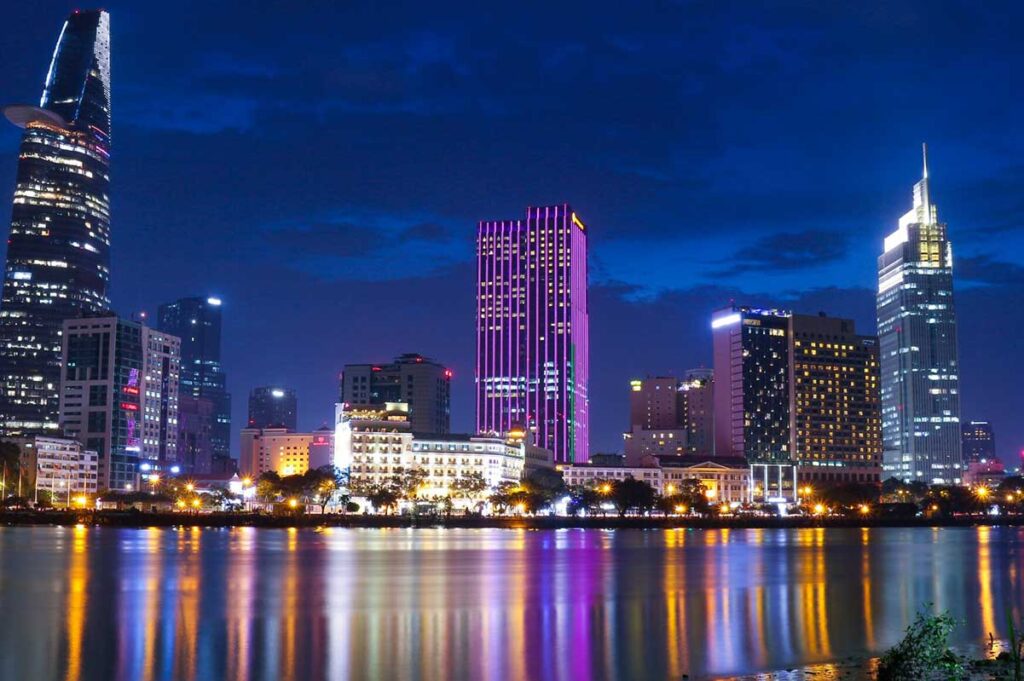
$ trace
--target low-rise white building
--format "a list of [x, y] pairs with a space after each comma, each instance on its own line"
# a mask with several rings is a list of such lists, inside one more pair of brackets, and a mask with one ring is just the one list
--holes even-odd
[[658, 494], [669, 495], [675, 493], [685, 480], [699, 480], [708, 492], [708, 497], [711, 501], [728, 503], [735, 502], [744, 503], [750, 501], [750, 471], [747, 462], [743, 458], [729, 457], [710, 458], [694, 457], [663, 456], [645, 458], [642, 466], [628, 466], [581, 464], [557, 466], [567, 485], [597, 486], [601, 484], [630, 477], [648, 483]]
[[56, 504], [65, 503], [76, 495], [96, 493], [98, 488], [99, 465], [97, 452], [84, 449], [78, 440], [45, 436], [35, 436], [14, 440], [21, 450], [21, 466], [26, 475], [23, 494], [38, 500], [38, 492], [49, 492]]
[[[403, 403], [389, 403], [382, 405], [357, 405], [339, 404], [336, 413], [334, 464], [340, 469], [349, 471], [352, 486], [387, 484], [395, 474], [417, 469], [424, 471], [426, 475], [421, 494], [426, 497], [446, 495], [456, 480], [478, 474], [492, 490], [504, 482], [517, 482], [521, 480], [526, 466], [527, 445], [522, 438], [505, 438], [490, 436], [450, 434], [414, 434], [410, 429], [407, 404]], [[547, 461], [548, 457], [532, 452], [536, 461]]]

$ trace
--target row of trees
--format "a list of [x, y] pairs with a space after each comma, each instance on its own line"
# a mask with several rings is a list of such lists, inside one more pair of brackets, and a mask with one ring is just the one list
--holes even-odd
[[322, 513], [332, 504], [347, 507], [351, 495], [347, 492], [348, 478], [346, 474], [334, 466], [329, 465], [315, 469], [311, 469], [302, 474], [282, 477], [275, 472], [264, 473], [256, 481], [255, 495], [260, 500], [268, 503], [283, 502], [307, 504], [311, 503], [320, 506]]
[[375, 510], [387, 514], [397, 510], [399, 502], [406, 501], [415, 504], [425, 504], [447, 515], [451, 513], [457, 500], [466, 501], [469, 507], [480, 510], [484, 502], [483, 494], [489, 487], [480, 473], [471, 473], [454, 479], [446, 489], [429, 488], [426, 483], [428, 475], [424, 470], [418, 468], [404, 469], [400, 468], [392, 475], [382, 481], [354, 481], [350, 488], [351, 495], [366, 498]]

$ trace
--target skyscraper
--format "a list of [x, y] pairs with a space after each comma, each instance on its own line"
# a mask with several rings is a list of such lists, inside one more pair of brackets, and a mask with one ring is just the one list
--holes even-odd
[[109, 15], [103, 11], [76, 11], [66, 20], [55, 48], [39, 106], [14, 106], [4, 109], [8, 120], [23, 128], [0, 312], [0, 434], [57, 431], [62, 329], [63, 320], [108, 309], [110, 225], [109, 201], [110, 91]]
[[900, 218], [897, 229], [884, 240], [884, 252], [878, 259], [877, 313], [881, 368], [882, 422], [884, 446], [883, 464], [887, 475], [933, 483], [958, 482], [961, 478], [962, 462], [956, 320], [953, 295], [953, 257], [946, 224], [938, 222], [937, 209], [930, 196], [926, 148], [923, 177], [914, 187], [912, 209]]
[[686, 376], [680, 387], [684, 405], [684, 417], [687, 433], [687, 452], [693, 455], [710, 456], [714, 451], [714, 409], [713, 398], [714, 392], [713, 371], [709, 369], [694, 369], [687, 372]]
[[344, 367], [340, 383], [340, 401], [349, 404], [381, 405], [387, 403], [405, 402], [409, 407], [409, 420], [414, 431], [423, 434], [446, 434], [450, 432], [450, 387], [452, 371], [436, 361], [415, 353], [407, 353], [386, 364], [349, 364]]
[[297, 402], [294, 390], [272, 386], [254, 387], [250, 393], [248, 405], [248, 419], [247, 428], [252, 429], [277, 428], [284, 428], [293, 432], [297, 430]]
[[799, 480], [814, 483], [879, 483], [882, 469], [882, 449], [878, 341], [875, 336], [857, 335], [853, 320], [816, 315], [793, 314], [790, 319], [790, 448], [798, 462]]
[[[231, 428], [231, 397], [226, 388], [226, 377], [221, 364], [222, 301], [217, 296], [205, 297], [187, 297], [160, 306], [158, 310], [158, 328], [181, 338], [181, 362], [182, 366], [180, 388], [182, 394], [192, 398], [209, 400], [213, 406], [209, 437], [212, 460], [222, 460], [231, 458], [230, 440]], [[190, 413], [196, 411], [189, 405]], [[205, 455], [200, 454], [200, 460], [205, 459]]]
[[140, 472], [170, 468], [177, 464], [178, 384], [180, 368], [180, 342], [178, 337], [108, 314], [66, 320], [63, 325], [63, 375], [61, 379], [60, 424], [69, 437], [75, 438], [99, 456], [99, 487], [113, 489], [138, 488]]
[[505, 434], [516, 425], [530, 429], [538, 446], [553, 451], [556, 462], [585, 462], [588, 458], [588, 417], [589, 333], [587, 266], [587, 226], [567, 204], [527, 208], [526, 220], [480, 221], [477, 236], [477, 387], [476, 426], [478, 432]]
[[796, 458], [792, 450], [790, 434], [790, 403], [789, 312], [745, 307], [729, 307], [714, 313], [712, 319], [714, 371], [714, 420], [716, 456], [744, 457], [751, 465], [756, 481], [762, 482], [764, 497], [792, 497], [796, 492]]

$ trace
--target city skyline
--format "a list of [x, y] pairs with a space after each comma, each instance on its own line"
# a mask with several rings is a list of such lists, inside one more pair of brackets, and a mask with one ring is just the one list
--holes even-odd
[[[593, 230], [591, 405], [595, 408], [593, 451], [607, 450], [621, 444], [628, 380], [636, 375], [674, 373], [710, 362], [709, 312], [732, 299], [854, 318], [863, 331], [873, 330], [873, 260], [891, 223], [903, 212], [903, 187], [915, 176], [917, 143], [930, 140], [935, 187], [964, 263], [957, 266], [957, 297], [962, 313], [964, 418], [993, 421], [1004, 458], [1019, 448], [1024, 437], [1012, 416], [1020, 406], [1001, 402], [1012, 383], [997, 361], [1010, 355], [1001, 315], [1019, 296], [1022, 269], [1012, 249], [1020, 240], [1019, 221], [999, 183], [1012, 183], [1013, 136], [998, 153], [988, 151], [984, 139], [945, 120], [908, 121], [922, 114], [913, 107], [875, 124], [876, 142], [850, 149], [866, 132], [846, 117], [822, 126], [838, 149], [823, 155], [813, 139], [799, 141], [790, 129], [793, 160], [779, 177], [769, 176], [765, 144], [699, 157], [696, 165], [721, 182], [726, 178], [716, 165], [731, 158], [738, 200], [792, 181], [784, 201], [758, 201], [757, 220], [727, 209], [708, 222], [707, 202], [720, 197], [714, 183], [702, 185], [706, 197], [677, 212], [681, 198], [665, 199], [664, 173], [679, 187], [679, 172], [653, 163], [648, 138], [629, 137], [644, 155], [632, 158], [633, 172], [603, 180], [594, 174], [603, 151], [617, 153], [621, 146], [595, 147], [571, 134], [566, 141], [583, 173], [563, 186], [550, 182], [554, 168], [531, 180], [520, 173], [482, 195], [478, 181], [447, 182], [449, 196], [431, 199], [422, 191], [433, 184], [414, 152], [400, 171], [384, 160], [364, 165], [373, 182], [397, 172], [412, 190], [389, 216], [350, 203], [358, 188], [346, 189], [333, 207], [315, 201], [310, 215], [265, 210], [282, 196], [275, 191], [251, 204], [263, 214], [256, 222], [231, 205], [253, 198], [235, 182], [218, 188], [226, 203], [201, 190], [187, 196], [161, 187], [181, 187], [184, 158], [167, 145], [172, 142], [187, 150], [199, 179], [220, 174], [204, 149], [235, 152], [232, 141], [258, 134], [237, 111], [231, 128], [230, 105], [212, 106], [208, 80], [232, 78], [244, 93], [256, 81], [278, 82], [274, 64], [244, 70], [233, 42], [220, 55], [200, 38], [199, 58], [182, 65], [186, 72], [199, 74], [197, 96], [207, 104], [200, 119], [218, 118], [210, 131], [182, 119], [161, 121], [153, 110], [141, 109], [139, 68], [163, 53], [164, 38], [155, 34], [153, 54], [142, 54], [138, 37], [154, 25], [143, 9], [116, 8], [114, 78], [127, 87], [118, 98], [118, 154], [125, 154], [125, 170], [116, 173], [115, 222], [131, 229], [115, 246], [114, 307], [123, 314], [192, 293], [224, 295], [225, 363], [233, 394], [244, 395], [256, 384], [294, 384], [304, 405], [324, 405], [304, 411], [302, 430], [329, 420], [337, 372], [343, 364], [419, 351], [453, 367], [453, 431], [472, 429], [472, 292], [465, 290], [473, 224], [484, 217], [515, 214], [521, 204], [570, 198]], [[44, 7], [17, 9], [11, 25], [24, 26], [3, 83], [10, 101], [25, 100], [38, 88], [53, 29], [65, 12]], [[401, 53], [410, 63], [442, 66], [454, 60], [444, 49], [464, 46], [465, 37], [436, 27], [418, 42], [400, 25], [392, 38], [422, 48]], [[779, 39], [766, 21], [754, 16], [747, 40], [735, 49], [776, 81], [786, 64], [800, 65], [801, 50], [773, 61], [757, 38]], [[397, 303], [401, 318], [380, 322], [376, 343], [347, 339], [348, 319], [368, 319], [381, 301]], [[390, 270], [360, 240], [376, 233], [400, 236]], [[452, 150], [457, 180], [468, 171], [496, 180], [504, 171]], [[880, 49], [892, 50], [889, 32], [858, 16], [853, 27]], [[654, 117], [652, 133], [676, 147], [690, 138]], [[340, 319], [311, 334], [293, 334], [302, 319], [323, 319], [325, 309]], [[187, 265], [172, 245], [204, 243], [200, 267]], [[389, 66], [363, 39], [358, 48], [370, 70]], [[280, 132], [265, 131], [267, 161], [280, 160]], [[257, 241], [245, 238], [229, 249], [239, 224], [257, 224]], [[555, 132], [542, 126], [530, 152], [539, 158]], [[827, 167], [832, 173], [826, 195], [807, 177]], [[8, 158], [15, 158], [15, 128], [0, 138]], [[473, 127], [462, 131], [474, 150], [487, 135]], [[13, 188], [14, 162], [0, 168], [5, 187]], [[400, 107], [394, 115], [399, 135], [411, 125]], [[970, 91], [970, 85], [953, 77], [949, 96]], [[443, 114], [428, 110], [414, 114], [434, 126]], [[653, 112], [618, 108], [627, 122]], [[331, 66], [341, 73], [357, 59], [350, 54]], [[212, 7], [209, 30], [216, 35], [222, 14]], [[292, 153], [311, 148], [307, 140], [291, 137]], [[961, 38], [954, 44], [971, 55], [981, 48]], [[500, 147], [495, 152], [517, 160], [526, 152]], [[736, 114], [736, 100], [722, 108], [723, 121]], [[607, 125], [596, 113], [582, 119], [584, 125]], [[462, 62], [479, 67], [482, 61], [455, 50]], [[731, 237], [708, 240], [701, 232], [728, 232]], [[286, 260], [303, 263], [298, 282]], [[650, 344], [638, 345], [637, 328], [645, 328]], [[194, 218], [197, 214], [218, 216], [216, 226]], [[422, 262], [434, 260], [445, 269], [424, 271]], [[936, 16], [936, 35], [951, 28]], [[168, 157], [157, 169], [142, 160]], [[583, 50], [595, 53], [600, 45], [584, 40]], [[608, 25], [596, 25], [594, 35], [607, 35]], [[843, 54], [829, 58], [852, 69]], [[291, 336], [300, 336], [305, 349], [300, 353]], [[262, 360], [270, 354], [279, 360], [270, 368]], [[255, 109], [274, 115], [258, 100]], [[149, 253], [168, 253], [157, 262]], [[557, 81], [558, 69], [543, 80]], [[930, 89], [927, 79], [913, 88]]]

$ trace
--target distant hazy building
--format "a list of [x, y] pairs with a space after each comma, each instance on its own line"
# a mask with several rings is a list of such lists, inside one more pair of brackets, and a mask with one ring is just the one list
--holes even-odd
[[686, 377], [680, 385], [680, 390], [684, 406], [683, 413], [687, 436], [687, 450], [690, 455], [704, 457], [711, 456], [714, 452], [714, 405], [713, 398], [714, 392], [713, 369], [694, 369], [687, 372]]
[[392, 363], [376, 364], [349, 364], [344, 367], [340, 383], [340, 401], [345, 403], [382, 405], [389, 402], [402, 402], [409, 405], [411, 426], [416, 432], [443, 434], [450, 432], [450, 387], [452, 371], [436, 361], [413, 352], [396, 357]]
[[964, 423], [962, 427], [962, 450], [965, 463], [997, 460], [994, 432], [991, 423], [984, 421], [970, 421]]
[[179, 422], [177, 444], [177, 460], [183, 472], [190, 474], [211, 474], [213, 459], [212, 434], [214, 426], [214, 406], [211, 400], [204, 398], [197, 398], [181, 393], [179, 397]]
[[687, 437], [684, 396], [680, 390], [680, 380], [674, 377], [649, 377], [630, 381], [630, 430], [624, 434], [625, 464], [631, 466], [637, 466], [643, 457], [661, 454], [685, 455], [687, 451]]
[[180, 391], [181, 395], [209, 401], [212, 406], [212, 421], [208, 438], [211, 451], [211, 466], [217, 461], [223, 465], [223, 460], [231, 458], [231, 397], [226, 388], [226, 376], [221, 365], [222, 301], [218, 296], [204, 297], [186, 297], [160, 306], [158, 312], [158, 328], [181, 339], [181, 366]]
[[35, 433], [57, 434], [61, 353], [61, 330], [64, 319], [103, 311], [109, 307], [108, 290], [110, 271], [110, 42], [109, 15], [104, 11], [74, 11], [65, 22], [52, 57], [39, 106], [12, 106], [4, 110], [8, 119], [22, 130], [0, 311], [0, 435]]
[[248, 405], [248, 422], [247, 427], [256, 429], [281, 427], [294, 432], [297, 428], [297, 400], [294, 390], [275, 386], [254, 387], [250, 393]]
[[60, 394], [61, 426], [66, 434], [98, 454], [100, 466], [99, 487], [117, 489], [138, 487], [140, 470], [159, 470], [177, 464], [178, 378], [180, 367], [180, 341], [174, 336], [116, 316], [94, 316], [68, 320], [63, 323], [63, 371]]
[[528, 208], [525, 220], [480, 221], [477, 234], [477, 296], [476, 432], [503, 435], [519, 425], [533, 433], [537, 446], [553, 451], [557, 462], [586, 462], [589, 450], [589, 329], [586, 225], [568, 204]]
[[949, 483], [961, 481], [963, 467], [960, 421], [959, 368], [957, 356], [957, 328], [953, 294], [953, 257], [946, 224], [938, 222], [937, 209], [930, 196], [926, 156], [923, 177], [914, 187], [912, 209], [899, 219], [898, 228], [884, 240], [884, 252], [878, 259], [877, 319], [881, 353], [882, 421], [886, 475], [929, 483]]
[[692, 370], [683, 381], [675, 377], [648, 377], [630, 381], [630, 430], [624, 434], [625, 463], [630, 466], [637, 466], [644, 457], [667, 455], [685, 456], [698, 454], [708, 456], [713, 452], [713, 427], [712, 378], [710, 370]]

